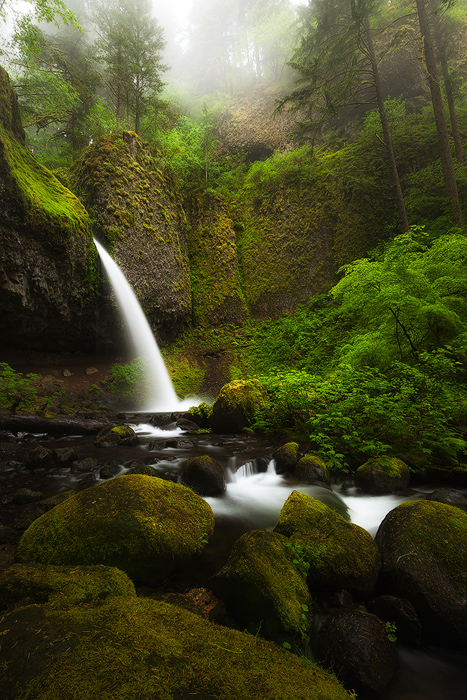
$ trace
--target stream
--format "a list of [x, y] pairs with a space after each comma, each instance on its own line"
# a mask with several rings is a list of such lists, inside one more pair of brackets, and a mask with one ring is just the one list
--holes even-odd
[[[132, 447], [98, 448], [94, 446], [94, 436], [70, 436], [55, 438], [46, 435], [26, 436], [33, 446], [41, 444], [49, 448], [75, 447], [81, 459], [94, 456], [102, 464], [112, 463], [120, 474], [128, 473], [139, 464], [154, 466], [160, 476], [176, 481], [183, 461], [195, 455], [208, 454], [223, 465], [228, 483], [224, 496], [205, 498], [213, 509], [216, 522], [215, 531], [203, 553], [186, 575], [189, 585], [209, 586], [209, 577], [223, 565], [235, 540], [246, 531], [259, 528], [274, 528], [284, 502], [294, 489], [318, 498], [355, 523], [366, 529], [374, 536], [381, 521], [390, 510], [405, 500], [420, 497], [440, 486], [424, 485], [397, 495], [381, 496], [361, 495], [343, 481], [333, 483], [332, 490], [300, 483], [292, 478], [276, 475], [271, 454], [278, 445], [269, 439], [253, 436], [187, 435], [173, 425], [166, 428], [156, 428], [148, 423], [132, 424], [141, 444]], [[465, 700], [467, 696], [466, 654], [435, 648], [415, 649], [399, 645], [400, 669], [380, 700]], [[88, 474], [75, 473], [68, 467], [45, 472], [27, 470], [13, 460], [8, 464], [3, 456], [0, 486], [1, 490], [0, 523], [12, 523], [25, 506], [13, 505], [9, 496], [21, 487], [41, 492], [43, 499], [70, 489], [78, 491], [100, 481], [99, 470]], [[167, 447], [166, 443], [172, 437], [183, 438], [186, 446]]]

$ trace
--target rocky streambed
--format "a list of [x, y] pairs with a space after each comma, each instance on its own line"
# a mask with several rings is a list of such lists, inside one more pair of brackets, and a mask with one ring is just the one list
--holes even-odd
[[[95, 437], [101, 426], [88, 424], [89, 434], [72, 433], [58, 422], [40, 426], [43, 432], [24, 431], [5, 418], [0, 449], [0, 525], [1, 551], [0, 600], [5, 613], [0, 625], [6, 652], [2, 697], [23, 698], [37, 685], [46, 688], [37, 697], [60, 691], [64, 697], [83, 697], [99, 688], [109, 699], [116, 666], [135, 683], [134, 697], [251, 697], [247, 677], [252, 671], [242, 655], [266, 654], [277, 676], [261, 677], [262, 697], [321, 697], [346, 697], [344, 690], [293, 651], [333, 669], [348, 691], [356, 689], [358, 697], [460, 699], [466, 695], [467, 679], [464, 669], [467, 634], [465, 594], [466, 520], [463, 488], [439, 493], [440, 484], [416, 483], [394, 493], [375, 496], [364, 495], [351, 480], [313, 478], [292, 466], [284, 469], [278, 443], [250, 435], [218, 435], [197, 432], [196, 426], [156, 425], [162, 418], [124, 417]], [[203, 457], [220, 465], [224, 481], [216, 495], [198, 495], [180, 483], [187, 461]], [[160, 674], [169, 656], [177, 672], [170, 681], [162, 674], [158, 685], [141, 672], [141, 663]], [[113, 633], [105, 640], [107, 657], [93, 654], [101, 622]], [[79, 679], [78, 690], [65, 690], [71, 678], [55, 670], [65, 659]], [[37, 662], [28, 672], [20, 661], [25, 645]], [[174, 651], [174, 636], [163, 627], [190, 638]], [[93, 687], [85, 673], [101, 675], [107, 681]], [[210, 657], [221, 649], [227, 654], [222, 668]], [[141, 656], [128, 654], [128, 646], [141, 644]], [[236, 682], [223, 675], [227, 668], [237, 670]], [[119, 657], [119, 647], [124, 637], [125, 654]], [[147, 695], [136, 675], [150, 687]], [[285, 674], [289, 689], [280, 686]]]

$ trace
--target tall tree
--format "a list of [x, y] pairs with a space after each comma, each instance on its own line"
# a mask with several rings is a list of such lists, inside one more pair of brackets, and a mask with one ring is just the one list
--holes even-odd
[[450, 203], [454, 218], [457, 224], [463, 225], [463, 219], [457, 185], [450, 144], [439, 77], [437, 67], [434, 42], [430, 25], [427, 4], [426, 0], [416, 0], [417, 11], [421, 34], [422, 46], [422, 59], [424, 63], [430, 89], [434, 116], [436, 125], [439, 151], [447, 196]]
[[99, 37], [97, 45], [100, 60], [104, 63], [106, 82], [117, 116], [128, 128], [133, 127], [137, 133], [140, 128], [141, 118], [145, 111], [163, 87], [161, 76], [166, 67], [162, 62], [162, 52], [165, 45], [162, 29], [152, 15], [152, 8], [150, 0], [107, 0], [95, 10], [94, 17]]
[[309, 5], [302, 14], [300, 42], [290, 64], [300, 75], [296, 82], [298, 86], [294, 91], [279, 101], [278, 110], [287, 104], [299, 114], [298, 134], [314, 139], [322, 123], [342, 112], [366, 104], [376, 102], [379, 111], [391, 180], [393, 187], [401, 232], [408, 231], [408, 222], [383, 97], [377, 59], [370, 24], [370, 16], [373, 9], [373, 0], [319, 0], [313, 5]]

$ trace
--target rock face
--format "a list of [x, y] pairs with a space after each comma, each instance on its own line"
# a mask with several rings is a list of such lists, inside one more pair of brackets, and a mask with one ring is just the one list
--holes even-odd
[[236, 542], [227, 562], [213, 579], [214, 591], [225, 603], [227, 611], [253, 634], [257, 632], [267, 639], [279, 641], [296, 636], [307, 631], [307, 616], [304, 611], [308, 611], [311, 601], [304, 577], [293, 564], [292, 550], [287, 546], [287, 539], [281, 535], [267, 530], [253, 530], [246, 533]]
[[265, 700], [350, 700], [350, 696], [333, 676], [307, 660], [281, 650], [272, 644], [237, 631], [214, 624], [176, 606], [146, 598], [112, 597], [98, 605], [84, 605], [65, 610], [49, 605], [29, 605], [5, 615], [0, 622], [0, 633], [2, 641], [2, 662], [0, 670], [0, 693], [3, 700], [23, 700], [27, 697], [42, 700], [49, 698], [83, 698], [97, 697], [101, 700], [114, 700], [119, 696], [134, 700], [168, 700], [172, 698], [222, 698], [226, 700], [250, 700], [254, 683], [254, 696]]
[[214, 527], [214, 516], [208, 504], [186, 487], [146, 475], [124, 475], [80, 492], [44, 515], [33, 523], [21, 538], [18, 550], [18, 559], [24, 563], [31, 562], [60, 565], [85, 565], [100, 564], [119, 567], [135, 581], [149, 585], [156, 585], [202, 550]]
[[91, 346], [95, 342], [94, 325], [94, 313], [86, 302], [94, 298], [95, 269], [93, 262], [95, 255], [87, 213], [78, 199], [55, 178], [52, 173], [38, 163], [25, 145], [25, 135], [21, 124], [17, 99], [6, 72], [0, 67], [0, 305], [2, 312], [0, 319], [0, 334], [10, 345], [40, 349], [61, 349]]
[[188, 225], [187, 234], [193, 297], [193, 321], [199, 325], [219, 325], [225, 323], [240, 324], [248, 316], [243, 293], [241, 289], [236, 240], [236, 235], [232, 221], [220, 196], [209, 193], [202, 194], [198, 193], [190, 198], [187, 208]]
[[438, 644], [457, 644], [467, 649], [467, 515], [458, 508], [433, 501], [417, 500], [400, 504], [388, 514], [379, 527], [376, 537], [376, 542], [381, 552], [382, 564], [380, 579], [380, 589], [390, 595], [404, 597], [412, 603], [423, 627], [423, 632]]
[[189, 267], [185, 234], [185, 216], [170, 180], [163, 172], [164, 164], [153, 155], [147, 143], [142, 142], [133, 131], [105, 136], [90, 146], [82, 157], [72, 165], [71, 178], [77, 191], [94, 221], [94, 235], [110, 250], [135, 292], [152, 328], [159, 329], [160, 334], [174, 335], [174, 326], [188, 322], [191, 315], [191, 297]]
[[289, 538], [292, 545], [299, 557], [309, 565], [307, 581], [311, 592], [332, 593], [343, 588], [356, 595], [368, 595], [372, 590], [376, 582], [380, 567], [380, 557], [376, 546], [370, 534], [362, 528], [349, 522], [322, 502], [305, 494], [294, 491], [288, 498], [281, 511], [275, 531]]

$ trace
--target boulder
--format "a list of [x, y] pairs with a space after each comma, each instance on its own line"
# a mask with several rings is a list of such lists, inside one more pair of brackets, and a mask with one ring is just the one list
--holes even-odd
[[381, 591], [390, 595], [406, 598], [411, 602], [423, 627], [423, 634], [437, 644], [467, 648], [467, 514], [455, 507], [433, 501], [416, 500], [400, 504], [386, 516], [379, 528], [375, 539], [381, 553], [382, 565], [379, 582]]
[[368, 461], [357, 469], [355, 473], [355, 485], [361, 490], [373, 495], [388, 494], [393, 493], [394, 491], [407, 488], [410, 480], [410, 474], [408, 466], [401, 460], [393, 457], [380, 457], [376, 459]]
[[250, 635], [214, 624], [179, 607], [147, 598], [112, 597], [98, 604], [88, 604], [62, 610], [48, 605], [30, 605], [5, 615], [0, 622], [0, 638], [2, 642], [2, 663], [0, 667], [0, 691], [2, 700], [23, 700], [27, 697], [42, 700], [50, 698], [83, 698], [97, 697], [101, 700], [114, 700], [118, 697], [139, 700], [168, 700], [172, 698], [195, 698], [233, 700], [250, 700], [252, 696], [265, 700], [350, 700], [350, 696], [334, 676], [306, 659], [298, 657]]
[[206, 455], [191, 458], [183, 465], [180, 475], [181, 482], [200, 495], [205, 496], [214, 496], [222, 494], [226, 488], [226, 483], [223, 468], [216, 460]]
[[304, 577], [294, 564], [292, 552], [287, 546], [287, 539], [281, 535], [267, 530], [254, 530], [246, 533], [237, 540], [227, 562], [212, 580], [214, 592], [225, 604], [228, 613], [243, 627], [253, 634], [257, 633], [267, 639], [279, 641], [296, 639], [306, 634], [308, 626], [308, 611], [311, 604], [311, 599]]
[[298, 462], [300, 457], [299, 450], [299, 445], [295, 442], [289, 442], [274, 450], [272, 457], [275, 461], [275, 469], [277, 474], [293, 473], [296, 465]]
[[209, 505], [186, 487], [146, 475], [124, 475], [79, 492], [35, 521], [22, 536], [18, 548], [18, 561], [60, 565], [86, 565], [101, 564], [122, 569], [136, 582], [155, 586], [185, 564], [196, 554], [200, 553], [213, 529], [214, 517]]
[[372, 537], [367, 531], [357, 525], [348, 522], [339, 514], [320, 501], [305, 494], [293, 491], [282, 508], [275, 531], [289, 538], [292, 547], [296, 556], [307, 570], [308, 585], [313, 594], [317, 592], [328, 595], [343, 588], [356, 595], [368, 595], [372, 591], [378, 576], [380, 565], [380, 555]]
[[250, 427], [254, 423], [257, 410], [264, 406], [266, 401], [266, 393], [257, 379], [243, 381], [237, 380], [223, 386], [217, 398], [212, 407], [212, 412], [209, 418], [210, 427], [216, 432], [223, 433], [240, 433], [244, 427]]
[[330, 488], [330, 475], [326, 463], [317, 455], [310, 453], [299, 459], [293, 472], [294, 477], [305, 483], [312, 484], [318, 484]]
[[467, 500], [464, 495], [455, 489], [449, 488], [440, 488], [437, 489], [427, 497], [428, 500], [435, 501], [460, 508], [467, 511]]
[[394, 643], [389, 641], [384, 623], [374, 615], [358, 610], [346, 610], [332, 611], [324, 620], [318, 633], [317, 656], [325, 667], [331, 669], [345, 686], [367, 696], [382, 693], [397, 670], [398, 666], [398, 655]]
[[4, 610], [11, 606], [20, 607], [34, 603], [40, 603], [51, 602], [62, 607], [68, 607], [97, 600], [103, 600], [111, 596], [136, 596], [134, 585], [125, 573], [116, 568], [104, 566], [50, 566], [39, 564], [25, 564], [17, 563], [0, 573], [0, 609]]
[[114, 425], [102, 429], [97, 435], [94, 444], [97, 447], [110, 447], [119, 445], [128, 446], [139, 445], [139, 439], [134, 430], [130, 427], [126, 425]]
[[368, 603], [368, 611], [376, 615], [383, 621], [395, 625], [396, 631], [397, 639], [413, 646], [419, 646], [421, 637], [421, 632], [422, 628], [412, 604], [406, 598], [400, 598], [388, 595], [381, 595], [374, 599]]

